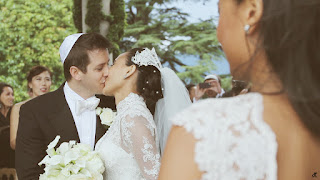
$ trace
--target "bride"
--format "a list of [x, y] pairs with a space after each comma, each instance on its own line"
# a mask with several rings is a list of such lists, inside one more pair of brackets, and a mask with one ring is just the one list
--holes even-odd
[[136, 48], [122, 54], [115, 60], [114, 65], [110, 68], [103, 94], [107, 95], [111, 95], [115, 97], [117, 109], [117, 116], [107, 132], [97, 143], [96, 148], [105, 164], [106, 170], [104, 175], [104, 179], [111, 180], [124, 180], [157, 179], [160, 166], [160, 155], [164, 148], [171, 124], [168, 118], [191, 104], [187, 91], [181, 81], [171, 69], [162, 67], [155, 50]]

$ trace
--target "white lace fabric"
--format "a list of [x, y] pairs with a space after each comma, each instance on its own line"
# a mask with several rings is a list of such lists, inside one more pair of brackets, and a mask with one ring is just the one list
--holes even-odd
[[142, 179], [151, 180], [155, 180], [157, 179], [160, 166], [160, 159], [159, 148], [157, 144], [157, 134], [155, 125], [152, 115], [148, 109], [142, 97], [132, 93], [117, 105], [117, 115], [113, 123], [105, 135], [97, 143], [96, 149], [105, 163], [106, 171], [104, 175], [104, 179], [111, 180], [123, 180], [127, 179], [134, 180]]
[[231, 98], [217, 99], [211, 99], [205, 100], [194, 105], [180, 113], [172, 119], [174, 125], [181, 126], [185, 128], [187, 132], [191, 133], [197, 140], [195, 147], [195, 162], [197, 163], [199, 170], [203, 172], [201, 180], [277, 180], [277, 163], [276, 159], [277, 153], [277, 146], [276, 137], [270, 126], [263, 121], [263, 98], [260, 94], [254, 93], [249, 94], [243, 95]]

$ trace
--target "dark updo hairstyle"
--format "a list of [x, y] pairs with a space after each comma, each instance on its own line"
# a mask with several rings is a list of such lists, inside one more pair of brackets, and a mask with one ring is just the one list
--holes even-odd
[[127, 66], [136, 65], [138, 71], [137, 84], [137, 90], [139, 94], [143, 97], [146, 102], [148, 108], [153, 115], [154, 115], [155, 110], [155, 106], [158, 100], [162, 98], [163, 98], [162, 90], [161, 85], [161, 75], [159, 70], [154, 66], [139, 66], [135, 64], [131, 61], [132, 57], [134, 57], [137, 51], [138, 52], [140, 53], [145, 49], [141, 48], [136, 48], [129, 50], [127, 53], [127, 57], [126, 64]]
[[[274, 72], [276, 73], [282, 82], [283, 88], [282, 92], [286, 92], [291, 103], [306, 128], [314, 135], [320, 139], [320, 73], [319, 69], [320, 63], [320, 0], [263, 0], [263, 15], [258, 25], [260, 29], [260, 42], [262, 43], [257, 45], [258, 51], [260, 47], [265, 51], [269, 64]], [[239, 5], [244, 0], [236, 0]]]
[[32, 92], [32, 90], [29, 86], [29, 82], [30, 83], [32, 82], [32, 78], [42, 73], [47, 71], [48, 73], [49, 71], [50, 77], [51, 78], [52, 78], [52, 74], [50, 70], [47, 68], [43, 66], [37, 65], [39, 66], [36, 66], [32, 67], [27, 76], [28, 85], [27, 83], [28, 92]]
[[[10, 87], [13, 91], [13, 87], [11, 85], [1, 82], [0, 83], [0, 96], [3, 92], [5, 87]], [[0, 99], [0, 102], [1, 108], [3, 104]]]

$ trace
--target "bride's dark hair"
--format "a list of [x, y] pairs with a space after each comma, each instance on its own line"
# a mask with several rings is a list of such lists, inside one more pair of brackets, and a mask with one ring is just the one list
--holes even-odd
[[161, 75], [159, 70], [155, 67], [150, 65], [151, 66], [139, 66], [135, 64], [131, 61], [132, 57], [134, 57], [137, 51], [138, 52], [140, 53], [145, 49], [141, 48], [135, 48], [128, 51], [127, 54], [126, 64], [127, 66], [136, 65], [138, 71], [137, 84], [137, 90], [139, 94], [140, 95], [145, 99], [147, 106], [153, 116], [154, 114], [156, 102], [163, 97], [161, 85]]
[[[262, 43], [258, 45], [264, 49], [268, 59], [268, 62], [281, 81], [283, 86], [283, 92], [286, 92], [291, 103], [303, 123], [309, 130], [309, 131], [320, 139], [320, 72], [318, 68], [320, 65], [320, 53], [319, 49], [320, 45], [320, 0], [265, 0], [263, 3], [263, 13], [262, 18], [259, 23], [260, 31], [260, 39]], [[240, 4], [244, 1], [242, 0], [235, 0]]]

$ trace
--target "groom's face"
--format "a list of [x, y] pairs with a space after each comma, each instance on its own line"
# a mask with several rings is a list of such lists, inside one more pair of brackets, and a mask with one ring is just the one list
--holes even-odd
[[127, 67], [128, 67], [126, 64], [127, 55], [128, 54], [124, 53], [120, 55], [114, 60], [114, 62], [112, 66], [109, 70], [108, 77], [106, 80], [105, 86], [103, 90], [103, 94], [106, 95], [110, 96], [114, 96], [114, 93], [118, 91], [123, 87], [124, 79], [124, 77], [127, 71]]
[[94, 95], [95, 94], [101, 94], [104, 87], [106, 78], [108, 75], [108, 67], [109, 57], [108, 50], [106, 50], [96, 49], [98, 50], [88, 51], [89, 61], [90, 61], [87, 67], [87, 72], [83, 74], [82, 75], [82, 85], [88, 90], [90, 94]]

